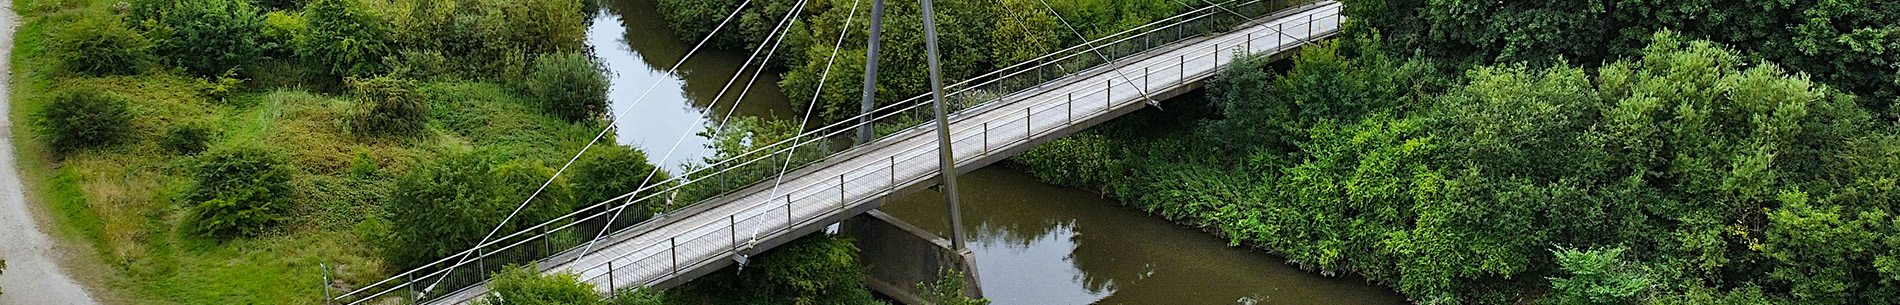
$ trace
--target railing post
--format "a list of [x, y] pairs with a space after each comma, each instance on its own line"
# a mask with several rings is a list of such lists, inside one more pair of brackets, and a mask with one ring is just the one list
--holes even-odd
[[841, 210], [845, 208], [846, 204], [847, 191], [845, 185], [845, 175], [848, 174], [848, 171], [839, 175], [840, 195], [838, 208]]
[[787, 216], [786, 232], [790, 232], [793, 224], [795, 222], [793, 218], [793, 211], [792, 192], [788, 192], [785, 197], [786, 197], [787, 202], [786, 206]]
[[1251, 47], [1253, 43], [1253, 36], [1251, 32], [1246, 33], [1245, 48], [1245, 52], [1250, 55], [1252, 54]]
[[322, 285], [324, 289], [325, 297], [324, 304], [329, 305], [334, 301], [329, 283], [330, 281], [328, 269], [326, 264], [320, 262], [320, 266], [322, 273], [323, 280]]
[[1032, 137], [1034, 133], [1032, 119], [1033, 115], [1030, 108], [1025, 108], [1025, 144], [1031, 141]]
[[1217, 67], [1220, 65], [1220, 59], [1219, 55], [1220, 51], [1220, 43], [1215, 43], [1212, 49], [1212, 54], [1214, 62], [1214, 66]]
[[1150, 80], [1152, 75], [1150, 71], [1151, 66], [1144, 66], [1143, 73], [1143, 91], [1148, 92], [1152, 91], [1152, 87], [1150, 85]]
[[677, 252], [677, 237], [669, 238], [670, 251], [672, 264], [672, 274], [676, 276], [679, 274], [679, 268]]
[[990, 153], [988, 137], [989, 129], [989, 122], [985, 121], [982, 125], [983, 130], [982, 139], [984, 152], [985, 154]]
[[609, 260], [607, 263], [608, 271], [607, 275], [609, 279], [609, 283], [608, 288], [610, 291], [617, 287], [615, 283], [615, 269], [613, 265], [613, 261]]
[[736, 241], [736, 214], [732, 214], [734, 215], [729, 215], [729, 236], [731, 241], [733, 252], [737, 254], [738, 247], [739, 245]]

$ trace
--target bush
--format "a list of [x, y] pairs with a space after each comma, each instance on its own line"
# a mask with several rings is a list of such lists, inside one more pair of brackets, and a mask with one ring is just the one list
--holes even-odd
[[94, 88], [77, 87], [57, 92], [34, 117], [45, 141], [56, 153], [65, 154], [84, 149], [107, 146], [120, 142], [124, 136], [130, 132], [130, 115], [124, 100], [115, 94], [102, 92]]
[[412, 137], [422, 134], [426, 129], [429, 111], [426, 103], [427, 95], [415, 81], [384, 77], [377, 77], [366, 79], [358, 79], [352, 78], [348, 81], [356, 98], [360, 104], [352, 120], [355, 130], [366, 136], [387, 136]]
[[535, 61], [533, 71], [525, 85], [528, 92], [541, 103], [548, 113], [573, 123], [602, 117], [608, 109], [606, 93], [609, 85], [605, 66], [590, 56], [579, 53], [557, 53], [542, 56]]
[[[575, 205], [583, 207], [608, 200], [640, 189], [644, 183], [657, 183], [665, 181], [670, 177], [664, 172], [654, 173], [658, 168], [649, 162], [644, 152], [633, 148], [617, 145], [602, 145], [592, 149], [574, 165], [572, 176], [575, 181], [588, 181], [574, 186], [576, 197]], [[664, 200], [656, 200], [642, 203], [627, 209], [617, 222], [636, 223], [647, 218], [653, 212], [659, 209], [655, 205]], [[643, 198], [658, 192], [658, 187], [635, 195], [635, 198]]]
[[199, 125], [184, 124], [174, 126], [168, 130], [160, 141], [160, 146], [167, 151], [182, 155], [191, 155], [204, 151], [214, 131]]
[[121, 21], [113, 17], [99, 16], [85, 17], [50, 35], [47, 53], [54, 57], [62, 68], [66, 71], [92, 75], [130, 75], [139, 73], [153, 61], [152, 49], [154, 44], [143, 35], [129, 28]]
[[335, 76], [354, 76], [374, 74], [383, 68], [378, 64], [388, 49], [382, 24], [362, 8], [356, 0], [314, 0], [308, 4], [304, 14], [309, 34], [298, 42], [297, 53], [309, 63]]
[[161, 25], [168, 28], [172, 34], [159, 49], [166, 59], [184, 68], [187, 72], [200, 76], [213, 76], [249, 63], [262, 55], [264, 50], [272, 47], [263, 38], [266, 18], [246, 0], [197, 0], [180, 2], [176, 8], [161, 18]]
[[545, 275], [539, 274], [532, 265], [510, 265], [495, 273], [490, 284], [492, 291], [490, 295], [476, 303], [484, 305], [577, 305], [603, 304], [599, 295], [594, 292], [594, 285], [580, 280], [576, 274], [564, 273]]
[[291, 191], [289, 180], [291, 173], [285, 157], [280, 153], [256, 146], [239, 146], [207, 152], [197, 163], [193, 171], [197, 184], [187, 195], [188, 201], [198, 203], [192, 210], [185, 226], [197, 233], [215, 236], [254, 236], [287, 219]]
[[[553, 169], [527, 162], [500, 162], [497, 158], [481, 153], [451, 153], [411, 171], [398, 180], [387, 206], [392, 233], [381, 249], [395, 268], [405, 269], [421, 265], [459, 252], [475, 245], [553, 174]], [[557, 180], [502, 228], [503, 235], [572, 211], [570, 193], [566, 180]]]

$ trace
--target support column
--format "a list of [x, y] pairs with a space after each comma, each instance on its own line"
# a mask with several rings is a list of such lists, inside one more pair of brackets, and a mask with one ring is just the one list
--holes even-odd
[[941, 180], [949, 217], [949, 237], [953, 250], [962, 251], [966, 249], [963, 239], [963, 230], [959, 206], [959, 196], [956, 178], [956, 170], [947, 115], [946, 97], [943, 93], [940, 66], [940, 56], [937, 31], [932, 0], [921, 0], [923, 25], [925, 31], [929, 73], [937, 121], [939, 143]]

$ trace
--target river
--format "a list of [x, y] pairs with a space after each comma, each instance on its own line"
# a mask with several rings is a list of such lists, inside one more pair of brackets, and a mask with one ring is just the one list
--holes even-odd
[[588, 43], [611, 71], [609, 96], [614, 113], [625, 113], [626, 117], [614, 120], [619, 144], [639, 147], [648, 152], [649, 159], [670, 169], [710, 156], [709, 139], [696, 134], [732, 115], [790, 119], [795, 113], [777, 85], [779, 78], [775, 72], [769, 70], [756, 80], [743, 99], [734, 103], [754, 68], [749, 67], [725, 97], [714, 100], [750, 54], [723, 50], [701, 50], [681, 66], [676, 76], [666, 72], [691, 50], [693, 45], [678, 37], [667, 26], [652, 0], [602, 0], [604, 8], [591, 25], [588, 34]]
[[[1354, 276], [1327, 278], [1285, 264], [1283, 259], [1253, 249], [1228, 247], [1226, 241], [1197, 230], [1173, 224], [1089, 192], [1044, 184], [1023, 172], [998, 165], [961, 176], [964, 218], [985, 294], [997, 304], [1403, 304], [1403, 296]], [[711, 98], [724, 86], [747, 54], [721, 51], [700, 53], [686, 63], [680, 77], [664, 73], [692, 47], [668, 30], [651, 0], [606, 0], [605, 9], [590, 29], [589, 41], [614, 74], [610, 95], [615, 111], [629, 111], [625, 118], [617, 121], [619, 143], [647, 149], [651, 158], [674, 168], [707, 155], [708, 139], [690, 134], [713, 124], [693, 122], [717, 120], [734, 109], [730, 96], [714, 104]], [[926, 190], [895, 201], [880, 209], [941, 235], [947, 227], [940, 194]], [[737, 114], [792, 119], [795, 113], [776, 85], [777, 77], [766, 74], [737, 108]], [[635, 105], [634, 101], [658, 81], [653, 92]], [[680, 143], [670, 158], [664, 155], [675, 143]]]

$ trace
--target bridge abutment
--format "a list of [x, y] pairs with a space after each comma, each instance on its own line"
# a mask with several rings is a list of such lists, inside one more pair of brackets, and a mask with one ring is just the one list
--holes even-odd
[[918, 288], [920, 283], [935, 283], [940, 277], [940, 271], [958, 271], [964, 276], [966, 297], [981, 298], [982, 294], [973, 252], [967, 249], [959, 251], [953, 249], [949, 240], [879, 211], [873, 210], [842, 222], [840, 226], [840, 232], [854, 238], [860, 250], [861, 263], [866, 267], [867, 283], [871, 289], [905, 304], [923, 304], [924, 296]]

